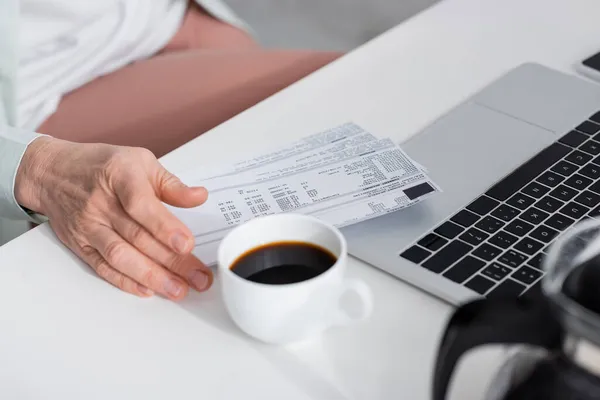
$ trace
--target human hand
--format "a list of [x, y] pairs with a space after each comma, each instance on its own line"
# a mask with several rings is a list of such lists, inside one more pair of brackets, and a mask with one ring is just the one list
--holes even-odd
[[207, 191], [203, 188], [191, 188], [184, 185], [180, 180], [163, 168], [151, 152], [145, 149], [99, 144], [80, 144], [47, 137], [39, 137], [31, 143], [24, 155], [16, 176], [15, 187], [15, 198], [20, 205], [48, 217], [50, 225], [60, 240], [95, 270], [98, 275], [110, 283], [125, 291], [141, 297], [147, 297], [157, 293], [173, 300], [180, 300], [187, 294], [190, 285], [198, 291], [208, 290], [214, 280], [210, 269], [191, 254], [194, 244], [193, 235], [185, 225], [169, 212], [162, 202], [178, 207], [195, 207], [207, 201]]

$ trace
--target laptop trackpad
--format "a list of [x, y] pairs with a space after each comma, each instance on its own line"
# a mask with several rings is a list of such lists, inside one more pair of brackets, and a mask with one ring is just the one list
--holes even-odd
[[466, 103], [456, 108], [402, 145], [403, 149], [412, 157], [427, 168], [433, 180], [440, 185], [444, 192], [436, 195], [412, 207], [368, 221], [344, 228], [344, 232], [348, 240], [350, 253], [370, 263], [386, 262], [424, 233], [483, 193], [495, 183], [556, 139], [553, 133], [474, 103]]

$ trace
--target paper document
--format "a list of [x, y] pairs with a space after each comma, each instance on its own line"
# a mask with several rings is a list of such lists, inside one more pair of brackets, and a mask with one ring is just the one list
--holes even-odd
[[255, 217], [287, 212], [313, 215], [338, 227], [342, 227], [402, 209], [416, 203], [442, 190], [428, 176], [426, 170], [414, 161], [397, 145], [390, 139], [379, 139], [351, 122], [327, 131], [312, 135], [277, 150], [229, 165], [206, 168], [191, 171], [179, 177], [188, 185], [200, 185], [208, 188], [209, 196], [206, 203], [194, 209], [168, 208], [188, 226], [195, 235], [196, 243], [194, 254], [210, 266], [216, 263], [217, 249], [221, 239], [234, 227]]

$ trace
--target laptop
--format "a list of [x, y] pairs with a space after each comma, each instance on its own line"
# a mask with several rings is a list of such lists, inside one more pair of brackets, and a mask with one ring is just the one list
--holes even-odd
[[407, 209], [344, 228], [351, 255], [456, 306], [473, 298], [501, 296], [518, 297], [538, 290], [543, 273], [541, 263], [549, 248], [560, 234], [578, 222], [587, 218], [600, 218], [600, 85], [531, 62], [519, 66], [502, 76], [401, 145], [408, 154], [427, 168], [432, 179], [442, 187], [443, 192]]

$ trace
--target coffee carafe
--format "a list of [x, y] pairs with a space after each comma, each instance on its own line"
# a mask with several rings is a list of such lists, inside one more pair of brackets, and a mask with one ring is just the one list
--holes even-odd
[[539, 291], [517, 298], [476, 299], [459, 306], [448, 321], [439, 346], [433, 378], [433, 400], [446, 400], [455, 367], [466, 353], [488, 345], [499, 345], [510, 346], [512, 355], [506, 361], [503, 368], [495, 374], [484, 400], [577, 400], [600, 399], [600, 221], [589, 219], [573, 227], [554, 243], [542, 263], [545, 272]]

